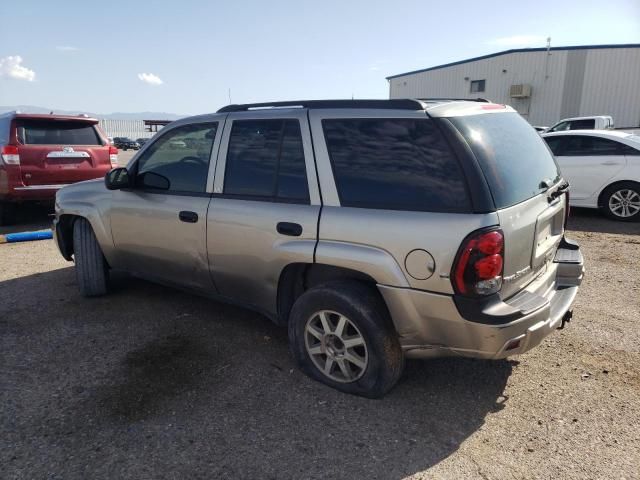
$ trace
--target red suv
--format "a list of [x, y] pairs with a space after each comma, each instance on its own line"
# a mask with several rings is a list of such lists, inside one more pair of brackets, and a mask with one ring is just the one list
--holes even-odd
[[97, 119], [83, 116], [10, 113], [0, 114], [0, 225], [11, 223], [14, 218], [17, 205], [26, 202], [53, 202], [57, 191], [67, 184], [102, 177], [113, 167], [117, 166], [118, 149], [110, 145], [103, 131], [99, 128]]

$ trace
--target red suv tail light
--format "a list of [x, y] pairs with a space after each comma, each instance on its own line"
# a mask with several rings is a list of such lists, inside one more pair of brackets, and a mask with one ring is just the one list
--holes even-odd
[[496, 293], [501, 289], [503, 278], [504, 256], [504, 237], [501, 230], [483, 230], [474, 233], [465, 239], [459, 251], [452, 271], [453, 285], [456, 292], [466, 296], [482, 296]]
[[1, 148], [1, 157], [3, 162], [8, 165], [20, 165], [20, 158], [17, 147], [8, 145]]
[[113, 146], [109, 146], [109, 157], [111, 165], [115, 168], [119, 166], [118, 163], [118, 150], [117, 148]]

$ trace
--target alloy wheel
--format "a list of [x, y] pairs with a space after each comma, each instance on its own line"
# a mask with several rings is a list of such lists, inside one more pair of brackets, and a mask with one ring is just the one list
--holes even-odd
[[356, 325], [344, 315], [333, 311], [324, 310], [315, 313], [309, 318], [305, 326], [305, 343], [306, 351], [316, 367], [327, 377], [337, 382], [348, 383], [358, 380], [365, 373], [368, 363], [368, 352], [366, 342]]
[[630, 189], [621, 189], [612, 194], [609, 199], [609, 210], [615, 215], [622, 218], [627, 218], [636, 215], [640, 210], [640, 194], [634, 190]]

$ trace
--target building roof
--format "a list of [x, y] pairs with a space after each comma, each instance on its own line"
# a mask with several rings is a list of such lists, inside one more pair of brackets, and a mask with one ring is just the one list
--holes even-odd
[[[514, 53], [522, 53], [547, 51], [547, 47], [543, 47], [539, 48], [528, 48], [512, 49], [499, 52], [482, 56], [475, 57], [450, 63], [422, 69], [407, 72], [386, 77], [387, 80], [408, 75], [430, 71], [486, 59]], [[640, 44], [608, 44], [604, 45], [584, 45], [576, 46], [554, 47], [549, 48], [550, 51], [581, 50], [623, 48], [640, 48]]]

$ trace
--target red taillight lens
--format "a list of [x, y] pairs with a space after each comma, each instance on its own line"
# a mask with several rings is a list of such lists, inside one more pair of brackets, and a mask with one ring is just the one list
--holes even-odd
[[118, 150], [117, 148], [113, 146], [109, 146], [109, 154], [110, 162], [113, 167], [117, 167], [118, 165]]
[[2, 147], [1, 152], [1, 157], [3, 162], [8, 165], [20, 165], [20, 158], [18, 150], [18, 147], [9, 145]]
[[495, 254], [479, 259], [474, 265], [477, 277], [482, 280], [485, 280], [493, 278], [501, 274], [502, 273], [503, 261], [501, 255]]
[[481, 231], [472, 235], [465, 240], [459, 252], [453, 270], [453, 284], [457, 293], [470, 296], [486, 295], [498, 292], [502, 285], [502, 279], [504, 260], [504, 235], [499, 229], [490, 231]]

